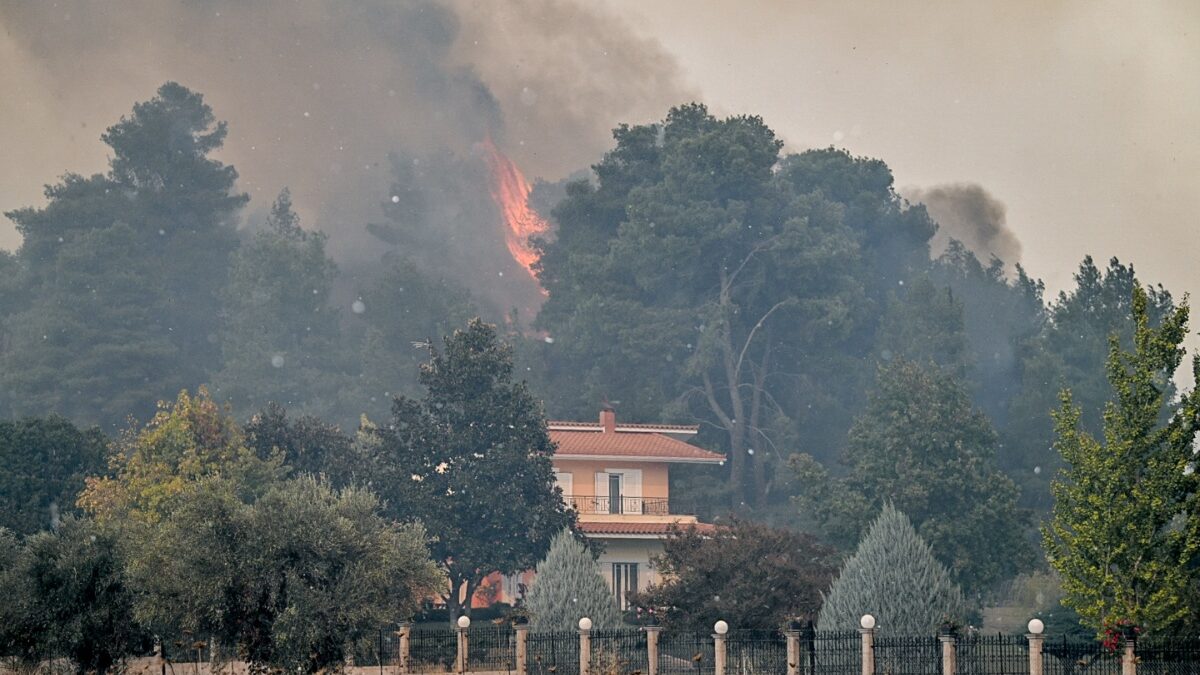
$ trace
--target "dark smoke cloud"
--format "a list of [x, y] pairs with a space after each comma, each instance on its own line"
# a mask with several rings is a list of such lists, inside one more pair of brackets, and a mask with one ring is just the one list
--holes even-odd
[[1006, 225], [1006, 206], [979, 185], [968, 183], [940, 185], [925, 189], [911, 188], [904, 191], [904, 196], [911, 201], [924, 203], [931, 217], [940, 225], [938, 231], [931, 242], [931, 252], [935, 256], [943, 252], [952, 238], [960, 241], [986, 263], [993, 255], [1010, 265], [1019, 264], [1021, 256], [1021, 242]]
[[[489, 135], [531, 177], [555, 179], [595, 161], [611, 143], [610, 129], [621, 121], [640, 122], [660, 118], [668, 106], [691, 98], [672, 60], [654, 43], [634, 37], [622, 21], [588, 5], [561, 0], [494, 2], [391, 0], [209, 0], [126, 0], [121, 2], [0, 0], [0, 82], [17, 82], [21, 117], [40, 117], [46, 134], [6, 148], [7, 157], [55, 155], [55, 172], [101, 170], [103, 149], [98, 134], [164, 81], [175, 80], [202, 93], [231, 130], [221, 157], [239, 168], [240, 186], [254, 198], [249, 214], [264, 209], [281, 188], [289, 185], [304, 222], [331, 233], [331, 247], [345, 268], [378, 258], [380, 240], [367, 232], [366, 223], [381, 220], [396, 178], [393, 158], [440, 158], [442, 170], [460, 163], [464, 171], [428, 198], [465, 199], [461, 219], [438, 218], [450, 241], [497, 240], [498, 214], [481, 212], [477, 197], [489, 189], [471, 164], [480, 160], [477, 144]], [[476, 277], [511, 269], [503, 244], [495, 247], [497, 258], [481, 264], [478, 244], [468, 256], [457, 256], [454, 246], [407, 252], [450, 274], [471, 269]]]

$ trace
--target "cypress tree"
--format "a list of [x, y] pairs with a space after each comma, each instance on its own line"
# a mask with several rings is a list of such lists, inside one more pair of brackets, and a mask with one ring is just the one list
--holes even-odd
[[879, 516], [866, 532], [853, 556], [848, 560], [826, 596], [818, 621], [821, 630], [849, 630], [857, 628], [862, 614], [873, 614], [882, 630], [894, 635], [916, 635], [932, 633], [943, 621], [960, 618], [964, 607], [962, 592], [952, 580], [946, 567], [935, 559], [931, 547], [917, 534], [908, 517], [887, 503]]
[[600, 573], [598, 564], [584, 545], [575, 539], [570, 530], [563, 530], [553, 540], [546, 557], [536, 568], [536, 577], [527, 597], [527, 606], [531, 615], [532, 628], [542, 630], [567, 630], [575, 628], [579, 619], [586, 616], [592, 620], [594, 629], [617, 628], [621, 622], [619, 610], [612, 592]]

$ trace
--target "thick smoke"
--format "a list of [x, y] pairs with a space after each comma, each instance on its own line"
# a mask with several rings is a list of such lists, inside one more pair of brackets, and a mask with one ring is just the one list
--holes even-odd
[[986, 263], [993, 255], [1011, 266], [1020, 262], [1021, 244], [1017, 237], [1006, 225], [1006, 206], [977, 184], [957, 183], [940, 185], [925, 189], [916, 188], [905, 190], [905, 195], [910, 201], [923, 203], [940, 228], [931, 242], [931, 254], [937, 255], [944, 251], [952, 238], [960, 241]]
[[[478, 142], [489, 136], [531, 177], [555, 179], [590, 163], [611, 144], [610, 130], [617, 122], [656, 119], [670, 105], [689, 98], [672, 61], [654, 44], [634, 37], [622, 22], [591, 7], [562, 0], [522, 0], [502, 3], [458, 1], [222, 0], [130, 0], [118, 3], [65, 0], [41, 3], [0, 0], [0, 83], [16, 83], [18, 104], [4, 115], [37, 120], [38, 134], [4, 140], [8, 157], [54, 156], [55, 170], [36, 179], [47, 183], [64, 170], [91, 172], [103, 169], [102, 130], [169, 79], [201, 92], [231, 130], [221, 157], [238, 167], [241, 187], [253, 196], [251, 213], [263, 211], [281, 187], [289, 186], [305, 223], [331, 233], [331, 247], [345, 268], [378, 258], [380, 242], [364, 225], [385, 218], [380, 206], [391, 201], [396, 162], [435, 161], [441, 174], [460, 164], [463, 173], [426, 198], [465, 201], [461, 218], [438, 218], [452, 246], [405, 251], [439, 269], [468, 279], [517, 273], [498, 234], [498, 214], [481, 215], [475, 192], [487, 196], [488, 186], [478, 169]], [[460, 260], [453, 241], [496, 239], [495, 256], [481, 271], [478, 250]], [[6, 209], [36, 201], [23, 190], [20, 203], [0, 203]], [[452, 204], [433, 209], [453, 213]]]

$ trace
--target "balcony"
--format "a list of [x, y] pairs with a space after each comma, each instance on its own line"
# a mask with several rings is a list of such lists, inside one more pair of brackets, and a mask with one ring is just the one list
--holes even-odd
[[669, 500], [665, 498], [622, 497], [614, 498], [607, 496], [584, 496], [564, 495], [565, 502], [580, 514], [621, 514], [644, 515], [670, 515]]

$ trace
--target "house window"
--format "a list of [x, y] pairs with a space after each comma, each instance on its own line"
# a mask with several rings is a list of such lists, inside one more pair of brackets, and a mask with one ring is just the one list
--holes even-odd
[[638, 563], [612, 563], [613, 589], [620, 610], [626, 610], [630, 605], [628, 598], [638, 590]]

